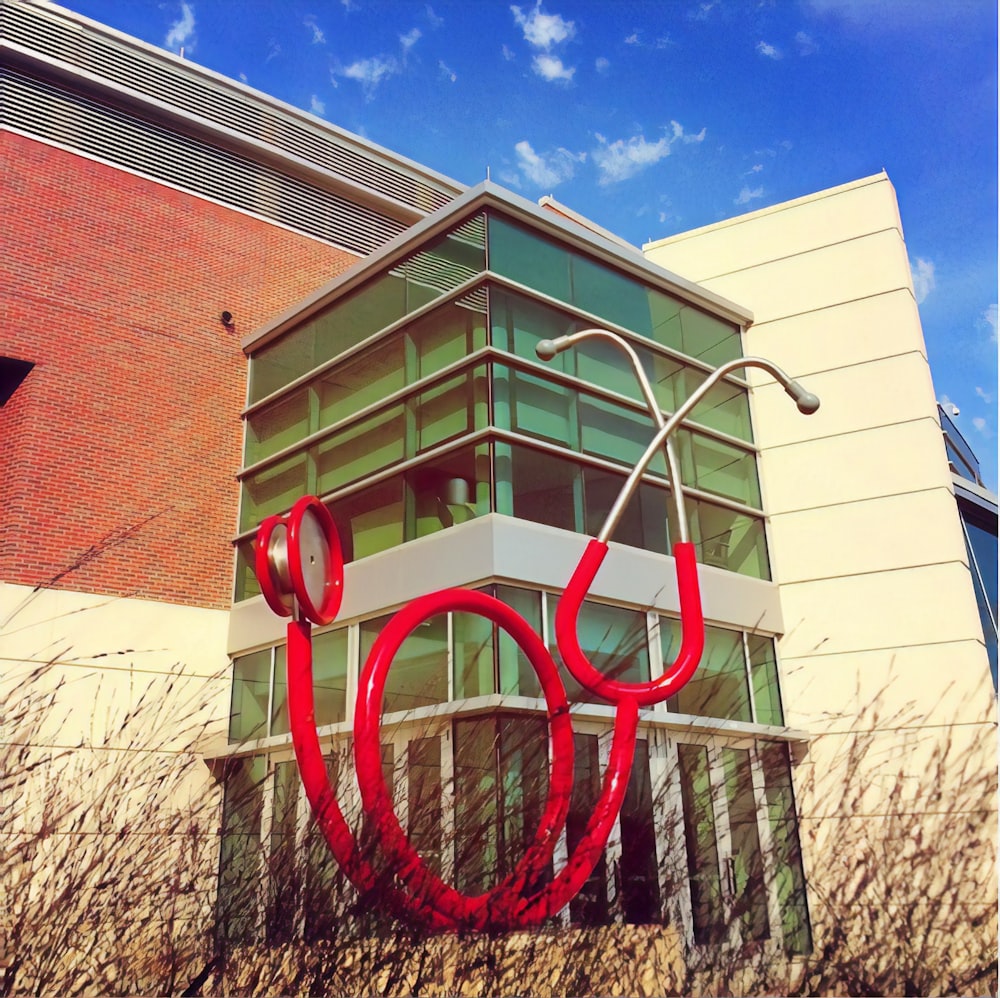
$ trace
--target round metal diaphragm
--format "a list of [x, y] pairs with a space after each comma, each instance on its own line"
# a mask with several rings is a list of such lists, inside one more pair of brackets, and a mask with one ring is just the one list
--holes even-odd
[[343, 561], [338, 534], [329, 510], [315, 497], [307, 495], [295, 503], [288, 517], [288, 565], [292, 590], [304, 615], [313, 622], [322, 625], [332, 621], [339, 610], [343, 594]]
[[297, 534], [304, 598], [314, 606], [320, 606], [323, 601], [331, 557], [330, 547], [325, 533], [313, 509], [308, 507], [303, 513]]

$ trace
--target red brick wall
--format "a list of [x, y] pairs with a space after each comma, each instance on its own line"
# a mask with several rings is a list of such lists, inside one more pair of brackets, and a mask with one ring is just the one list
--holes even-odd
[[[242, 428], [239, 413], [245, 402], [246, 361], [238, 340], [355, 262], [353, 255], [265, 222], [24, 137], [5, 133], [0, 134], [0, 188], [3, 192], [3, 252], [0, 267], [0, 354], [36, 362], [35, 368], [0, 413], [0, 582], [42, 585], [212, 607], [229, 605], [238, 496], [235, 475], [241, 463]], [[235, 325], [227, 329], [219, 319], [223, 309], [232, 312]]]

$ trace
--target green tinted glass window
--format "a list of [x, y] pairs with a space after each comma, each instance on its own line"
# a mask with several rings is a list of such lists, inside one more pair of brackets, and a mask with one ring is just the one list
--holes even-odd
[[575, 447], [578, 434], [576, 423], [576, 400], [571, 389], [534, 376], [510, 370], [509, 375], [513, 430], [535, 436], [571, 447]]
[[[629, 683], [648, 682], [650, 677], [648, 639], [645, 613], [628, 609], [585, 601], [580, 608], [577, 633], [580, 647], [592, 665], [607, 678]], [[604, 702], [581, 686], [562, 665], [563, 682], [570, 702]], [[548, 599], [550, 649], [558, 662], [562, 661], [554, 641], [554, 622], [556, 599]]]
[[220, 933], [229, 942], [252, 942], [256, 938], [258, 910], [252, 900], [256, 898], [261, 871], [261, 823], [263, 803], [263, 787], [267, 774], [267, 759], [261, 756], [230, 760], [226, 763], [224, 799], [222, 812], [219, 874], [217, 900], [217, 917]]
[[489, 246], [489, 266], [491, 271], [566, 302], [572, 302], [570, 268], [570, 254], [559, 246], [495, 215], [490, 215], [488, 222]]
[[[507, 512], [518, 518], [578, 532], [583, 528], [582, 472], [578, 464], [529, 447], [514, 446], [510, 448], [510, 480], [512, 487], [512, 510], [503, 509], [500, 503], [503, 491], [498, 486], [498, 512]], [[498, 475], [504, 470], [499, 466]]]
[[806, 954], [812, 950], [812, 944], [803, 865], [787, 747], [780, 743], [762, 743], [760, 750], [772, 843], [772, 851], [784, 947], [787, 953]]
[[494, 628], [491, 621], [477, 614], [455, 613], [453, 619], [454, 699], [468, 698], [494, 693], [494, 656], [493, 652]]
[[250, 465], [296, 443], [309, 434], [310, 430], [308, 389], [301, 389], [247, 418], [245, 465]]
[[[313, 687], [315, 722], [318, 727], [343, 722], [346, 718], [347, 628], [313, 635]], [[286, 646], [279, 646], [276, 650], [271, 735], [282, 734], [289, 732], [286, 666]]]
[[489, 220], [490, 270], [604, 319], [639, 335], [651, 338], [668, 347], [714, 365], [742, 354], [738, 327], [626, 275], [492, 214]]
[[[533, 697], [541, 697], [540, 683], [529, 660], [511, 636], [504, 630], [500, 628], [498, 661], [500, 693]], [[536, 634], [541, 634], [542, 623], [541, 596], [539, 592], [509, 586], [497, 585], [495, 589], [496, 596], [522, 616]]]
[[272, 650], [268, 648], [235, 659], [233, 665], [233, 679], [229, 729], [229, 741], [236, 742], [267, 736], [268, 708], [270, 692], [271, 664]]
[[[700, 663], [694, 675], [680, 691], [668, 701], [668, 709], [674, 712], [750, 722], [752, 718], [746, 666], [741, 632], [708, 626], [705, 630], [705, 649]], [[660, 617], [661, 651], [667, 664], [674, 662], [680, 648], [682, 632], [680, 621], [670, 618]]]
[[330, 503], [330, 508], [338, 525], [345, 561], [356, 560], [388, 549], [402, 543], [404, 539], [404, 496], [402, 476], [397, 476]]
[[[427, 621], [405, 639], [396, 654], [386, 681], [383, 706], [384, 713], [407, 710], [430, 704], [445, 702], [448, 698], [447, 664], [448, 660], [447, 635], [447, 618], [442, 615]], [[362, 661], [366, 660], [377, 637], [392, 615], [363, 622], [360, 629]]]
[[406, 436], [403, 406], [394, 406], [389, 409], [357, 422], [317, 445], [317, 491], [321, 494], [333, 491], [403, 460]]
[[725, 937], [726, 929], [708, 754], [705, 747], [680, 743], [678, 751], [684, 818], [684, 829], [695, 941], [700, 944], [719, 942]]
[[[611, 539], [616, 542], [663, 554], [668, 553], [667, 515], [668, 490], [641, 481], [636, 495], [625, 508]], [[625, 483], [625, 475], [611, 472], [604, 469], [584, 466], [583, 473], [586, 519], [585, 532], [593, 537], [599, 534], [612, 507]]]
[[733, 915], [739, 920], [743, 942], [762, 941], [770, 937], [764, 869], [757, 820], [756, 798], [752, 782], [749, 752], [744, 749], [724, 748], [721, 752], [725, 778], [732, 852], [732, 875], [731, 882], [734, 904]]
[[404, 354], [402, 338], [397, 335], [383, 340], [323, 374], [314, 383], [319, 412], [318, 428], [330, 426], [371, 405], [377, 404], [393, 393], [403, 388], [407, 381], [404, 370]]
[[455, 719], [454, 726], [454, 760], [455, 820], [454, 835], [455, 883], [458, 890], [469, 895], [481, 894], [494, 886], [500, 859], [500, 831], [498, 822], [496, 757], [499, 739], [493, 717]]
[[784, 723], [777, 670], [775, 646], [772, 638], [759, 635], [748, 635], [748, 645], [750, 660], [754, 702], [757, 722], [763, 724], [780, 725]]
[[705, 435], [682, 428], [677, 437], [677, 447], [681, 460], [681, 472], [686, 485], [734, 500], [759, 509], [761, 500], [756, 467], [756, 455]]
[[258, 401], [431, 301], [446, 293], [485, 269], [485, 241], [483, 220], [479, 217], [462, 224], [330, 306], [323, 313], [256, 352], [250, 360], [250, 402]]
[[291, 506], [297, 498], [308, 492], [307, 459], [305, 454], [295, 454], [254, 472], [243, 478], [240, 524], [243, 531], [257, 526], [265, 516]]
[[761, 579], [770, 579], [763, 519], [754, 517], [703, 501], [687, 499], [690, 536], [695, 544], [699, 562]]
[[442, 799], [441, 746], [439, 737], [427, 737], [410, 740], [407, 749], [407, 834], [412, 846], [434, 874], [441, 874], [442, 843], [441, 810]]

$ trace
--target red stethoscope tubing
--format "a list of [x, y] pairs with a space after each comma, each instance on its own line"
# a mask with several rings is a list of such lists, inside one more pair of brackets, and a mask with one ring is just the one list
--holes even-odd
[[[361, 893], [382, 890], [394, 911], [434, 929], [530, 927], [557, 913], [579, 892], [600, 858], [624, 798], [633, 762], [639, 708], [666, 699], [684, 684], [696, 668], [704, 640], [694, 549], [690, 543], [674, 545], [683, 627], [681, 653], [661, 678], [642, 685], [606, 680], [583, 654], [577, 638], [577, 619], [582, 601], [607, 552], [607, 544], [591, 540], [556, 610], [556, 640], [568, 668], [581, 684], [617, 706], [614, 733], [602, 791], [583, 835], [561, 871], [540, 891], [526, 898], [523, 892], [537, 880], [551, 859], [567, 815], [573, 779], [573, 733], [565, 689], [553, 659], [539, 637], [519, 614], [493, 597], [472, 590], [448, 589], [417, 598], [394, 615], [377, 639], [361, 673], [355, 713], [355, 764], [364, 810], [373, 823], [379, 846], [395, 875], [408, 890], [382, 883], [363, 856], [336, 800], [319, 743], [314, 713], [311, 632], [308, 621], [288, 622], [287, 678], [290, 724], [295, 755], [308, 800], [334, 857]], [[548, 799], [535, 838], [513, 872], [488, 893], [466, 896], [444, 882], [414, 850], [400, 824], [382, 772], [380, 738], [382, 705], [389, 669], [403, 641], [424, 621], [447, 612], [475, 613], [494, 621], [513, 637], [536, 671], [545, 697], [550, 728], [551, 758]], [[310, 603], [305, 612], [323, 624], [330, 621], [318, 611], [331, 609], [332, 603], [325, 600], [320, 609]], [[266, 542], [276, 525], [265, 521], [261, 536]], [[298, 515], [316, 509], [303, 502]], [[334, 564], [334, 575], [343, 569]]]

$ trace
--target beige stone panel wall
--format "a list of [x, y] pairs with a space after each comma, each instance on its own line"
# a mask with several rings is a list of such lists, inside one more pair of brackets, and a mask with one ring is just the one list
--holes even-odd
[[904, 248], [898, 230], [887, 230], [848, 241], [825, 246], [802, 255], [786, 256], [750, 269], [734, 271], [719, 278], [704, 282], [706, 286], [732, 300], [752, 308], [756, 322], [767, 322], [777, 318], [803, 313], [912, 286]]
[[[922, 344], [913, 342], [913, 326], [918, 320], [916, 304], [908, 287], [875, 296], [832, 304], [825, 308], [793, 316], [780, 317], [768, 322], [755, 321], [748, 336], [748, 350], [772, 359], [794, 377], [806, 379], [818, 373], [866, 363], [915, 351], [924, 355]], [[748, 374], [753, 385], [765, 383], [770, 379], [762, 372], [751, 370]]]
[[[961, 527], [957, 517], [953, 517], [954, 498], [948, 489], [940, 488], [861, 500], [791, 512], [771, 518], [770, 535], [774, 551], [780, 551], [780, 563], [775, 565], [776, 574], [789, 583], [891, 570], [898, 566], [944, 562], [954, 558], [962, 543]], [[915, 524], [941, 522], [941, 529], [927, 533], [915, 528]]]
[[962, 563], [952, 563], [902, 568], [891, 571], [826, 579], [782, 587], [786, 629], [782, 644], [782, 657], [788, 659], [956, 641], [969, 638], [980, 625], [975, 604], [969, 597], [968, 571]]
[[[967, 717], [971, 723], [994, 725], [996, 715], [992, 705], [992, 682], [987, 670], [982, 670], [983, 645], [973, 640], [807, 657], [782, 659], [782, 693], [787, 717], [794, 719], [794, 727], [813, 731], [950, 725], [956, 717]], [[986, 737], [993, 737], [989, 726], [981, 733]]]
[[795, 377], [822, 400], [819, 410], [807, 416], [798, 414], [793, 402], [778, 383], [772, 380], [764, 385], [754, 385], [754, 409], [755, 425], [766, 438], [770, 449], [788, 444], [865, 430], [875, 426], [888, 426], [925, 418], [935, 402], [932, 382], [926, 358], [916, 350], [911, 352], [856, 365], [808, 374], [796, 371]]
[[[944, 462], [939, 424], [930, 415], [922, 419], [888, 426], [881, 426], [762, 451], [759, 462], [762, 489], [767, 510], [773, 516], [799, 510], [831, 506], [847, 502], [922, 492], [935, 488], [950, 488], [951, 480]], [[921, 452], [941, 456], [942, 461], [920, 459]], [[912, 519], [913, 526], [925, 531], [934, 527]]]
[[226, 661], [225, 641], [228, 612], [143, 600], [103, 596], [65, 590], [33, 590], [29, 587], [0, 583], [0, 662], [18, 661], [43, 662], [57, 659], [82, 665], [122, 667], [153, 672], [181, 671], [190, 675], [213, 676]]
[[896, 203], [885, 198], [883, 191], [889, 180], [883, 173], [813, 195], [770, 207], [723, 222], [650, 243], [643, 247], [645, 254], [653, 261], [684, 276], [702, 283], [731, 272], [761, 265], [777, 258], [806, 253], [823, 246], [855, 239], [858, 233], [858, 219], [864, 219], [867, 232], [901, 228]]

